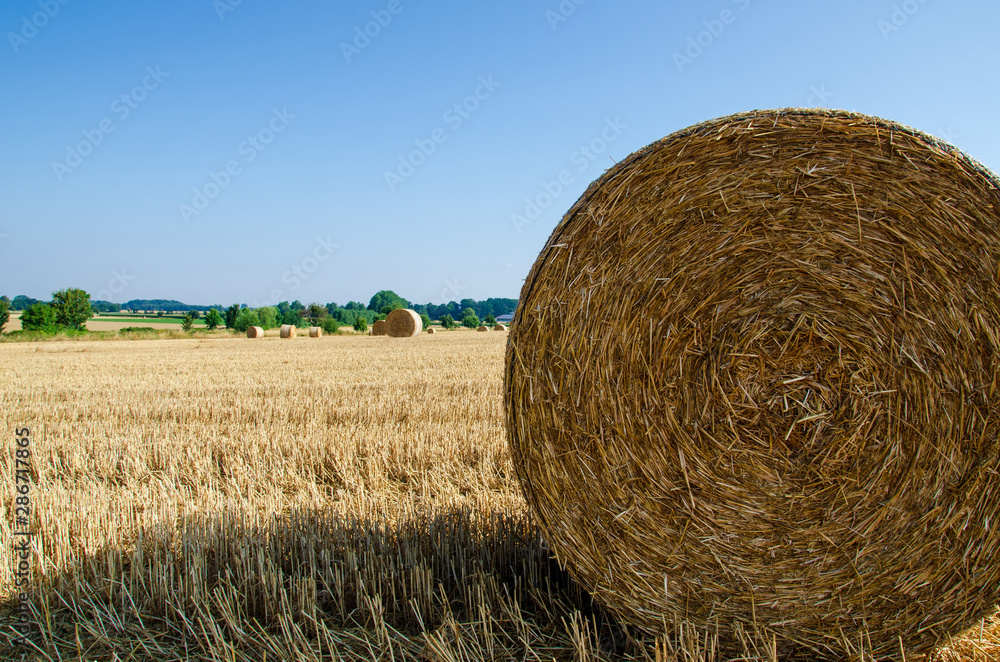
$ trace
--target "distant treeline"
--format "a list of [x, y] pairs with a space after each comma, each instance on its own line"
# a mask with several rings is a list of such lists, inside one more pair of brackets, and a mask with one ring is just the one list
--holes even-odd
[[[461, 320], [470, 309], [479, 318], [502, 315], [514, 312], [518, 300], [510, 298], [491, 298], [481, 301], [468, 298], [456, 302], [417, 304], [404, 299], [391, 290], [384, 290], [375, 294], [367, 304], [351, 301], [342, 306], [332, 302], [320, 306], [330, 317], [343, 324], [353, 324], [358, 317], [364, 317], [369, 323], [392, 309], [401, 307], [410, 308], [437, 321], [445, 314], [456, 320]], [[109, 313], [140, 310], [144, 311], [185, 312], [197, 311], [204, 312], [214, 308], [222, 313], [229, 307], [217, 304], [212, 306], [190, 305], [175, 300], [155, 299], [133, 299], [121, 304], [104, 301], [91, 301], [90, 306], [96, 312]], [[307, 306], [298, 301], [290, 302], [285, 301], [275, 306], [279, 319], [288, 319], [288, 324], [308, 318]], [[44, 302], [19, 294], [10, 301], [10, 310], [22, 311], [34, 304]], [[246, 304], [237, 304], [238, 308], [247, 308]]]

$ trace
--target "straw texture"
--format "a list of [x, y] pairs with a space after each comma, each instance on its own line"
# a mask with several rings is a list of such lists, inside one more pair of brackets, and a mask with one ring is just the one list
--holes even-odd
[[247, 328], [246, 337], [251, 339], [262, 338], [264, 335], [264, 331], [262, 327], [256, 326], [252, 326]]
[[280, 328], [280, 338], [287, 338], [291, 339], [296, 337], [296, 327], [293, 325], [282, 325]]
[[863, 648], [877, 657], [900, 659], [968, 626], [1000, 603], [1000, 493], [998, 457], [1000, 313], [1000, 183], [988, 170], [947, 144], [891, 121], [840, 111], [784, 109], [729, 116], [684, 129], [632, 154], [593, 183], [558, 224], [526, 279], [508, 339], [504, 388], [509, 444], [525, 496], [553, 551], [581, 584], [627, 620], [651, 632], [690, 624], [730, 641], [743, 631], [776, 640], [781, 659], [843, 658]]
[[370, 334], [373, 336], [383, 336], [387, 335], [387, 329], [385, 320], [378, 320], [373, 323], [371, 329]]
[[424, 328], [419, 314], [410, 309], [397, 309], [388, 313], [385, 322], [387, 335], [392, 337], [403, 338], [418, 336]]
[[481, 325], [477, 327], [477, 332], [485, 332], [490, 330], [488, 326], [483, 325]]
[[309, 338], [318, 338], [322, 337], [322, 331], [321, 327], [311, 326], [309, 329]]
[[497, 331], [504, 332], [507, 330], [507, 327], [502, 324], [498, 323], [493, 327], [493, 331]]

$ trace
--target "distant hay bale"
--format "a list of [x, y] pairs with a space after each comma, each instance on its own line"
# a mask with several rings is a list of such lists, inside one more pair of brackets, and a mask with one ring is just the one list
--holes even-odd
[[379, 320], [374, 322], [371, 328], [371, 332], [370, 332], [372, 336], [383, 336], [387, 335], [386, 322], [383, 320]]
[[293, 325], [282, 325], [280, 328], [280, 338], [295, 338], [296, 334], [296, 327]]
[[493, 331], [498, 331], [503, 332], [507, 331], [507, 327], [501, 323], [497, 323], [493, 328]]
[[428, 334], [434, 334], [436, 333], [436, 329], [434, 328], [428, 328], [427, 331]]
[[742, 630], [776, 637], [778, 659], [854, 659], [859, 641], [873, 660], [923, 652], [991, 612], [1000, 596], [1000, 180], [981, 165], [947, 144], [897, 123], [843, 111], [787, 109], [730, 116], [693, 126], [645, 147], [612, 167], [588, 188], [554, 230], [524, 283], [508, 340], [504, 388], [509, 444], [524, 495], [552, 550], [584, 587], [627, 621], [652, 632], [686, 623], [732, 643]]
[[483, 332], [490, 331], [488, 327], [484, 325], [480, 325], [477, 329], [477, 332]]
[[256, 326], [252, 326], [247, 328], [246, 335], [247, 338], [253, 338], [251, 339], [262, 338], [264, 335], [264, 331], [262, 327]]
[[321, 327], [311, 326], [309, 329], [309, 338], [320, 338], [322, 335], [322, 331]]
[[385, 322], [387, 335], [398, 338], [414, 337], [420, 334], [423, 328], [422, 321], [420, 315], [411, 309], [397, 309], [388, 313]]

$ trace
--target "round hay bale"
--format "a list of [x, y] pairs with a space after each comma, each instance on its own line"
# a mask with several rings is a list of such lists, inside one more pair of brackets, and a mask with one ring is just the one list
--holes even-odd
[[428, 334], [434, 334], [436, 333], [436, 329], [434, 328], [428, 328], [427, 331]]
[[256, 326], [252, 326], [247, 328], [246, 335], [247, 338], [253, 338], [251, 339], [262, 338], [264, 335], [264, 331], [262, 327]]
[[321, 327], [311, 326], [309, 329], [309, 338], [320, 338], [322, 335], [322, 331]]
[[688, 624], [732, 644], [741, 629], [777, 641], [779, 659], [847, 657], [860, 640], [874, 660], [922, 651], [984, 617], [1000, 600], [1000, 285], [1000, 181], [987, 169], [947, 144], [897, 123], [843, 111], [786, 109], [727, 116], [677, 132], [627, 157], [592, 184], [557, 225], [524, 283], [508, 342], [504, 388], [509, 444], [524, 495], [552, 550], [595, 598], [648, 632]]
[[477, 329], [477, 332], [483, 332], [490, 331], [488, 327], [484, 325], [480, 325]]
[[410, 309], [397, 309], [388, 313], [385, 322], [387, 335], [398, 338], [404, 338], [413, 337], [419, 335], [423, 328], [422, 321], [419, 314]]
[[370, 332], [372, 336], [383, 336], [387, 335], [386, 322], [383, 320], [378, 320], [373, 323]]
[[280, 338], [295, 338], [296, 334], [296, 327], [293, 325], [282, 325], [280, 328]]
[[507, 331], [507, 327], [501, 323], [497, 323], [493, 328], [493, 331], [498, 331], [503, 332]]

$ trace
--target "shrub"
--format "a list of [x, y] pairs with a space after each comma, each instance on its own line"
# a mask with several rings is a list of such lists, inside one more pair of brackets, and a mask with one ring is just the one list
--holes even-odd
[[278, 320], [279, 316], [277, 307], [272, 306], [266, 306], [255, 309], [259, 322], [259, 326], [264, 329], [270, 329], [279, 327]]
[[209, 330], [214, 330], [224, 321], [219, 311], [213, 308], [206, 313], [205, 318], [206, 325]]
[[55, 313], [51, 306], [45, 303], [35, 303], [24, 310], [21, 316], [21, 321], [22, 329], [29, 331], [38, 331], [51, 332], [56, 330]]
[[244, 333], [251, 326], [260, 326], [260, 321], [257, 314], [253, 309], [245, 308], [240, 310], [240, 311], [236, 318], [232, 327], [236, 332]]
[[325, 317], [321, 322], [320, 326], [325, 333], [330, 334], [336, 333], [338, 330], [340, 325], [334, 318], [330, 317]]
[[366, 317], [360, 315], [355, 318], [353, 326], [354, 330], [359, 332], [363, 332], [367, 331], [368, 325]]

